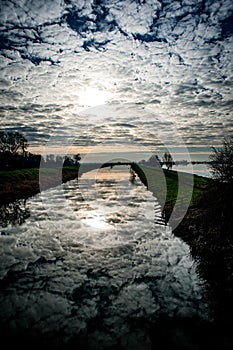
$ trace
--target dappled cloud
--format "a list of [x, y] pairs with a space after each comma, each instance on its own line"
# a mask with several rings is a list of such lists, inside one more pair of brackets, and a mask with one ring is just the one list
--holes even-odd
[[[141, 123], [156, 135], [158, 129], [166, 133], [169, 124], [173, 124], [180, 136], [189, 145], [212, 145], [221, 143], [221, 138], [232, 132], [232, 32], [232, 4], [230, 0], [186, 1], [115, 1], [70, 0], [56, 1], [12, 1], [8, 0], [1, 3], [1, 75], [0, 79], [1, 95], [1, 128], [20, 131], [29, 139], [31, 147], [44, 145], [55, 131], [64, 130], [65, 134], [77, 134], [78, 144], [85, 146], [86, 140], [93, 145], [119, 136], [117, 123], [128, 123], [135, 128], [130, 130], [125, 126], [120, 127], [121, 139], [126, 138], [130, 135], [135, 139], [142, 138], [145, 145], [153, 146], [153, 141], [141, 129]], [[103, 104], [110, 106], [111, 113], [106, 113], [104, 122], [92, 116], [87, 124], [80, 114], [84, 109]], [[105, 130], [107, 122], [110, 130]]]

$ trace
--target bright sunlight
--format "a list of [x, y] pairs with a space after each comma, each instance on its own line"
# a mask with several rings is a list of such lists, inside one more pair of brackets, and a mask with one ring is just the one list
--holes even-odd
[[109, 92], [97, 89], [98, 88], [87, 88], [79, 93], [79, 103], [84, 106], [87, 107], [92, 107], [106, 103], [107, 101], [111, 96], [111, 95]]
[[95, 216], [91, 217], [86, 220], [87, 224], [92, 227], [98, 229], [104, 229], [108, 227], [109, 225], [105, 222], [103, 218], [100, 214], [96, 214]]

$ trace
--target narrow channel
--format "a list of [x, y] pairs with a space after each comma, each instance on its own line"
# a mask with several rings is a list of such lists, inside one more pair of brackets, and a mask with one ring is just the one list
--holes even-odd
[[[170, 228], [159, 222], [159, 205], [156, 199], [137, 178], [131, 179], [127, 167], [120, 169], [103, 169], [86, 173], [78, 180], [74, 180], [46, 191], [27, 200], [26, 207], [30, 214], [21, 222], [8, 223], [1, 228], [0, 287], [1, 328], [6, 337], [15, 334], [16, 339], [21, 339], [22, 334], [26, 334], [29, 341], [39, 340], [41, 344], [48, 344], [55, 348], [57, 343], [65, 345], [79, 344], [79, 349], [152, 349], [154, 337], [160, 341], [161, 326], [165, 318], [169, 324], [178, 319], [185, 320], [204, 320], [208, 318], [208, 306], [205, 299], [205, 283], [198, 276], [195, 263], [190, 254], [189, 247], [181, 240], [173, 235]], [[172, 330], [168, 330], [166, 325], [164, 332], [172, 337]]]

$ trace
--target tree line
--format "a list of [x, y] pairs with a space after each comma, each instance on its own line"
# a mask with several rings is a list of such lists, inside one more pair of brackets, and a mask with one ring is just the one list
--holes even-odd
[[173, 165], [175, 165], [176, 164], [173, 159], [171, 154], [169, 153], [171, 152], [165, 152], [161, 161], [158, 155], [154, 154], [146, 161], [144, 160], [140, 161], [140, 164], [143, 165], [154, 167], [160, 167], [164, 165], [166, 166], [167, 170], [172, 170]]
[[[44, 164], [51, 167], [58, 166], [79, 166], [79, 162], [81, 159], [80, 154], [75, 154], [72, 158], [68, 156], [56, 156], [52, 154], [42, 157], [41, 155], [33, 154], [27, 151], [29, 144], [27, 139], [19, 132], [1, 131], [0, 129], [0, 170], [11, 170], [18, 169], [39, 167]], [[212, 148], [213, 152], [210, 156], [210, 161], [209, 166], [214, 179], [218, 180], [221, 183], [226, 183], [233, 184], [233, 137], [229, 137], [224, 139], [222, 147], [221, 149]], [[169, 152], [165, 152], [161, 161], [157, 155], [152, 155], [148, 161], [141, 161], [140, 165], [159, 166], [166, 166], [168, 170], [172, 168], [175, 163], [170, 153]]]
[[44, 157], [40, 155], [31, 153], [27, 149], [29, 145], [28, 141], [21, 133], [17, 132], [12, 132], [0, 131], [0, 170], [12, 170], [30, 168], [38, 168], [44, 165], [53, 167], [60, 166], [79, 166], [79, 162], [81, 159], [80, 154], [75, 154], [72, 158], [68, 156], [56, 156], [52, 154], [47, 155]]

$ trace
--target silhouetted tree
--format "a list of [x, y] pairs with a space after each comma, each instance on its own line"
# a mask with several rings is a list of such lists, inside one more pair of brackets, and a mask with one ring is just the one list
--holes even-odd
[[165, 152], [163, 156], [163, 162], [166, 166], [167, 168], [167, 170], [172, 169], [173, 163], [174, 165], [173, 159], [170, 153], [171, 152]]
[[26, 138], [21, 134], [18, 132], [8, 132], [0, 131], [0, 152], [2, 153], [6, 153], [6, 152], [12, 155], [16, 155], [18, 153], [24, 154], [28, 146], [28, 142]]
[[12, 169], [23, 168], [25, 165], [27, 156], [27, 152], [26, 150], [28, 146], [28, 142], [26, 138], [21, 134], [17, 132], [12, 132], [0, 131], [0, 168], [4, 170], [8, 170]]
[[227, 183], [232, 184], [233, 182], [233, 137], [228, 137], [230, 138], [225, 138], [223, 142], [223, 146], [221, 149], [217, 149], [213, 147], [213, 154], [211, 154], [209, 158], [210, 158], [211, 162], [209, 166], [210, 166], [212, 174], [214, 179], [218, 180], [223, 183]]
[[63, 163], [63, 157], [59, 155], [57, 155], [56, 158], [56, 166], [60, 167]]
[[46, 157], [46, 162], [47, 166], [51, 166], [51, 167], [55, 166], [55, 158], [54, 154], [47, 154]]
[[74, 161], [71, 157], [67, 156], [66, 155], [64, 161], [63, 166], [73, 166], [74, 165]]
[[80, 154], [75, 154], [73, 157], [75, 161], [75, 165], [79, 165], [79, 160], [80, 162], [81, 158]]

